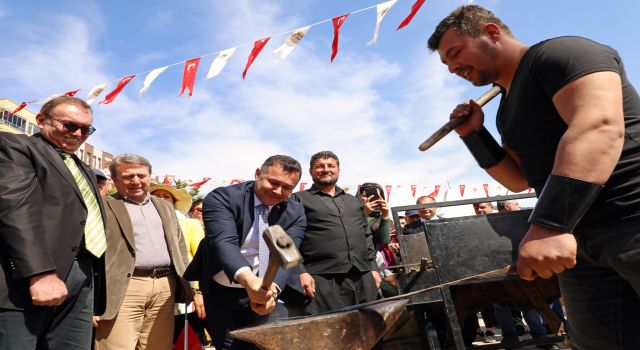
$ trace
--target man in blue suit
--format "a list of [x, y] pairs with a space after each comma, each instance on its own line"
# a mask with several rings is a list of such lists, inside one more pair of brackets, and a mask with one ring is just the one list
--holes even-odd
[[203, 219], [206, 231], [206, 235], [184, 276], [187, 280], [199, 280], [204, 299], [207, 321], [216, 349], [254, 349], [251, 344], [234, 339], [228, 334], [230, 330], [266, 323], [289, 316], [278, 294], [284, 288], [292, 273], [298, 274], [297, 269], [278, 271], [274, 282], [267, 291], [261, 288], [262, 279], [268, 260], [268, 249], [261, 238], [262, 230], [271, 225], [280, 225], [299, 247], [306, 225], [304, 207], [288, 199], [301, 177], [301, 167], [298, 161], [288, 156], [275, 155], [268, 158], [255, 173], [255, 180], [226, 187], [218, 188], [208, 194], [203, 203]]

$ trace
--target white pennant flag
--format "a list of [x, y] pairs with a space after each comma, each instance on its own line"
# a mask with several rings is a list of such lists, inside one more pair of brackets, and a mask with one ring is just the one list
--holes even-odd
[[207, 80], [216, 76], [220, 73], [236, 50], [236, 47], [232, 48], [221, 51], [211, 64], [209, 71], [206, 77]]
[[381, 22], [384, 17], [392, 6], [398, 1], [396, 0], [391, 0], [384, 3], [378, 4], [377, 7], [377, 20], [374, 32], [373, 37], [367, 44], [367, 46], [373, 45], [377, 42], [378, 34], [380, 27]]
[[306, 26], [295, 30], [294, 33], [289, 36], [281, 46], [274, 50], [274, 54], [278, 56], [278, 58], [275, 62], [279, 62], [285, 59], [289, 55], [304, 36], [311, 26]]
[[94, 101], [103, 91], [106, 87], [107, 85], [108, 84], [105, 83], [94, 86], [89, 92], [86, 102], [90, 105], [94, 102]]
[[63, 96], [60, 94], [53, 94], [55, 95], [48, 96], [48, 97], [41, 100], [35, 102], [36, 104], [40, 104], [43, 105], [54, 98], [61, 96]]
[[151, 71], [145, 78], [142, 89], [139, 92], [140, 96], [144, 96], [149, 88], [150, 86], [156, 78], [168, 68], [168, 66], [158, 68]]

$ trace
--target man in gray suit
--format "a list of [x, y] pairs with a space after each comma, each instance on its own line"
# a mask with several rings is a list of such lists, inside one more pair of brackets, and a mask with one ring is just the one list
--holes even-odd
[[[83, 101], [74, 97], [62, 96], [45, 103], [36, 118], [40, 132], [31, 137], [0, 132], [0, 285], [0, 349], [89, 349], [91, 344], [91, 315], [102, 313], [104, 294], [101, 281], [104, 277], [103, 254], [105, 247], [104, 215], [94, 175], [74, 154], [94, 131], [91, 108]], [[98, 277], [94, 283], [94, 274]]]
[[143, 157], [125, 154], [115, 157], [109, 169], [118, 193], [105, 199], [107, 230], [106, 272], [107, 306], [103, 315], [94, 319], [96, 326], [95, 350], [171, 349], [174, 329], [174, 304], [180, 302], [191, 302], [193, 294], [188, 282], [181, 278], [188, 263], [185, 244], [173, 207], [165, 200], [149, 194], [151, 164]]

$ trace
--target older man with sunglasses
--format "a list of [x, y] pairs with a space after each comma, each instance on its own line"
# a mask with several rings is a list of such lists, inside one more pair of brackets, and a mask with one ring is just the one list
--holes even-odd
[[0, 349], [90, 349], [92, 334], [92, 314], [102, 314], [104, 307], [104, 265], [102, 257], [106, 248], [104, 213], [94, 174], [73, 154], [93, 132], [91, 107], [83, 101], [74, 97], [62, 96], [45, 103], [36, 118], [40, 132], [31, 137], [0, 132], [0, 273]]

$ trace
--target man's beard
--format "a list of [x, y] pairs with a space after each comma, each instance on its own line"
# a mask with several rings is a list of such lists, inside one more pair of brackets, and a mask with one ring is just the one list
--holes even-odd
[[[472, 81], [473, 86], [485, 86], [493, 83], [497, 80], [499, 76], [499, 72], [497, 68], [491, 67], [493, 68], [487, 68], [482, 70], [476, 69], [477, 78], [476, 81]], [[489, 61], [495, 61], [498, 55], [497, 50], [484, 41], [480, 41], [480, 49], [486, 56]]]
[[315, 180], [315, 183], [320, 186], [332, 186], [336, 184], [338, 180], [338, 178], [336, 177], [332, 177], [332, 178], [324, 180], [319, 178]]

